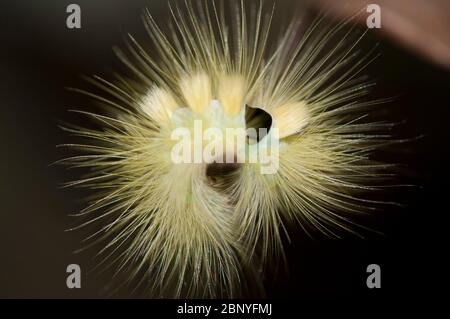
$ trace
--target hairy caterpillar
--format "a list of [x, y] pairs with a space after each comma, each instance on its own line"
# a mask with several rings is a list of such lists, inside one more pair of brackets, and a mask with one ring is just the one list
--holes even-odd
[[[306, 232], [315, 229], [328, 236], [337, 236], [340, 229], [357, 233], [351, 216], [370, 211], [377, 202], [368, 200], [363, 194], [377, 187], [371, 184], [383, 177], [383, 170], [390, 166], [369, 160], [371, 152], [387, 141], [381, 133], [390, 125], [364, 121], [364, 114], [380, 101], [362, 101], [372, 84], [359, 75], [372, 58], [373, 51], [362, 56], [353, 49], [362, 35], [346, 24], [325, 25], [320, 18], [303, 34], [295, 17], [279, 34], [277, 41], [271, 45], [273, 9], [262, 3], [249, 9], [242, 1], [226, 5], [222, 2], [206, 1], [192, 3], [188, 1], [182, 6], [170, 6], [171, 22], [163, 29], [146, 10], [145, 25], [153, 45], [153, 51], [146, 50], [130, 35], [129, 54], [117, 53], [141, 83], [119, 77], [117, 84], [95, 76], [95, 83], [112, 98], [93, 96], [108, 105], [107, 114], [82, 113], [99, 122], [102, 129], [64, 128], [69, 132], [88, 140], [86, 144], [69, 144], [85, 153], [61, 161], [71, 166], [91, 169], [88, 176], [67, 185], [91, 188], [96, 196], [80, 214], [89, 218], [80, 227], [99, 221], [104, 225], [89, 238], [106, 243], [101, 251], [105, 256], [103, 263], [118, 263], [118, 271], [126, 271], [130, 279], [136, 279], [147, 288], [151, 296], [188, 297], [232, 297], [249, 295], [251, 290], [260, 285], [260, 272], [266, 264], [279, 260], [283, 255], [281, 235], [286, 224], [299, 224]], [[204, 128], [215, 128], [222, 132], [229, 128], [267, 127], [269, 136], [276, 131], [278, 166], [274, 174], [261, 174], [261, 163], [175, 163], [170, 156], [175, 143], [171, 132], [181, 127], [193, 130], [195, 120], [202, 121]], [[247, 149], [262, 143], [263, 137], [248, 139]]]

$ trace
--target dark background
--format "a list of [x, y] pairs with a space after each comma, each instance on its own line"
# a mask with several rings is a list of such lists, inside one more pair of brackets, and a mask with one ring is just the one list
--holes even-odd
[[[157, 19], [166, 1], [143, 1], [79, 0], [75, 2], [81, 6], [82, 28], [73, 30], [66, 29], [66, 7], [72, 1], [1, 1], [0, 6], [0, 153], [0, 298], [47, 298], [108, 297], [111, 273], [87, 273], [94, 263], [95, 250], [74, 255], [86, 233], [64, 231], [77, 223], [67, 215], [83, 208], [82, 195], [78, 190], [61, 189], [60, 184], [76, 177], [77, 173], [48, 165], [65, 156], [55, 145], [68, 142], [68, 136], [57, 127], [61, 120], [72, 121], [68, 109], [89, 104], [89, 100], [69, 91], [65, 87], [88, 88], [79, 75], [108, 74], [110, 69], [120, 69], [121, 65], [111, 48], [124, 45], [124, 35], [129, 32], [142, 42], [147, 39], [139, 16], [146, 4]], [[344, 240], [331, 240], [319, 237], [313, 241], [300, 233], [293, 235], [293, 243], [286, 246], [290, 274], [268, 275], [266, 285], [268, 297], [357, 298], [420, 296], [431, 292], [447, 274], [441, 257], [448, 253], [443, 246], [444, 216], [448, 213], [447, 200], [449, 126], [450, 72], [428, 63], [381, 37], [372, 31], [360, 46], [364, 50], [379, 42], [381, 56], [365, 73], [379, 80], [374, 95], [378, 97], [398, 97], [386, 106], [388, 119], [394, 121], [405, 121], [397, 133], [404, 138], [423, 137], [408, 144], [404, 151], [398, 152], [396, 160], [404, 165], [404, 175], [399, 182], [420, 185], [392, 191], [389, 195], [405, 207], [387, 207], [372, 225], [385, 236], [368, 235], [366, 240], [345, 236]], [[370, 290], [366, 287], [366, 266], [372, 263], [380, 264], [382, 271], [382, 289]], [[66, 287], [66, 266], [72, 263], [80, 264], [82, 271], [82, 288], [71, 290]], [[114, 296], [130, 297], [130, 290], [124, 289]], [[287, 10], [292, 1], [283, 1], [278, 10]]]

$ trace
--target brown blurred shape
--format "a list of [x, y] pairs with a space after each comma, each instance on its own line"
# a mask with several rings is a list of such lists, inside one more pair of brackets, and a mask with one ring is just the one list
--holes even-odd
[[345, 18], [354, 14], [360, 10], [363, 14], [357, 16], [361, 23], [366, 23], [366, 19], [370, 13], [364, 14], [368, 4], [378, 4], [381, 9], [381, 31], [413, 51], [418, 53], [432, 61], [450, 69], [450, 0], [373, 0], [311, 0], [310, 3], [320, 9], [325, 9], [338, 18]]

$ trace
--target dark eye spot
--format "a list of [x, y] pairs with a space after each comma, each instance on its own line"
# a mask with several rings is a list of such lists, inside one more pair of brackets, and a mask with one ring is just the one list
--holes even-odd
[[[267, 134], [268, 134], [272, 125], [272, 116], [268, 113], [262, 109], [254, 107], [250, 107], [250, 106], [246, 104], [245, 113], [246, 128], [248, 131], [248, 136], [249, 142], [258, 142]], [[259, 130], [264, 129], [266, 130]]]
[[211, 178], [215, 178], [224, 177], [234, 173], [234, 172], [238, 170], [240, 166], [239, 163], [212, 163], [207, 165], [206, 171], [206, 175]]
[[206, 177], [209, 184], [213, 187], [224, 192], [227, 192], [236, 180], [238, 176], [239, 168], [242, 166], [238, 163], [212, 163], [207, 165], [206, 170]]

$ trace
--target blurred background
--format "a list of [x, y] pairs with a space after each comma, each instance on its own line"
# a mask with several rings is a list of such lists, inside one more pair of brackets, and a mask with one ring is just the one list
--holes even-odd
[[[68, 142], [68, 136], [57, 127], [62, 121], [73, 122], [73, 116], [66, 111], [78, 107], [89, 107], [89, 99], [64, 89], [68, 87], [90, 88], [80, 76], [96, 74], [108, 76], [112, 70], [124, 70], [112, 50], [113, 46], [123, 47], [127, 31], [143, 43], [148, 40], [140, 17], [146, 5], [156, 19], [166, 19], [167, 1], [76, 0], [81, 9], [81, 29], [66, 29], [66, 7], [74, 1], [44, 1], [0, 0], [0, 143], [0, 298], [93, 298], [110, 296], [111, 272], [88, 272], [95, 264], [95, 250], [74, 254], [88, 233], [84, 231], [65, 232], [78, 222], [67, 215], [82, 209], [85, 193], [75, 189], [61, 189], [61, 184], [76, 178], [79, 173], [48, 165], [66, 156], [56, 145]], [[381, 30], [371, 30], [360, 45], [362, 50], [368, 50], [378, 43], [381, 56], [364, 72], [379, 83], [373, 93], [373, 97], [397, 97], [386, 106], [386, 120], [403, 123], [396, 132], [399, 137], [415, 139], [396, 155], [395, 161], [403, 164], [401, 183], [413, 183], [421, 186], [394, 190], [387, 196], [405, 205], [401, 207], [388, 207], [371, 221], [371, 226], [385, 235], [368, 234], [366, 240], [344, 235], [344, 240], [310, 239], [299, 231], [292, 234], [291, 243], [286, 243], [289, 273], [267, 274], [265, 282], [268, 297], [285, 298], [301, 297], [312, 298], [377, 298], [418, 295], [445, 276], [440, 257], [445, 254], [442, 229], [446, 213], [445, 205], [449, 178], [448, 166], [450, 77], [447, 47], [449, 30], [448, 22], [438, 23], [431, 13], [428, 22], [413, 18], [417, 12], [429, 12], [418, 8], [399, 17], [404, 21], [416, 21], [415, 29], [402, 30], [409, 23], [398, 25], [387, 19]], [[382, 272], [382, 289], [369, 290], [366, 286], [366, 266], [372, 263], [380, 264]], [[66, 288], [66, 266], [73, 263], [80, 264], [82, 271], [82, 289]], [[279, 20], [296, 1], [276, 1]], [[308, 1], [312, 12], [328, 7], [327, 1]], [[131, 297], [131, 289], [125, 288], [115, 293], [113, 297]], [[446, 5], [440, 1], [410, 1], [410, 5], [420, 6], [435, 3]], [[339, 19], [349, 13], [332, 9], [330, 19]], [[390, 6], [385, 12], [404, 13], [401, 6]], [[351, 11], [355, 1], [341, 1], [349, 4], [345, 7]], [[450, 14], [446, 9], [429, 11]], [[383, 21], [383, 6], [388, 1], [380, 1]]]

